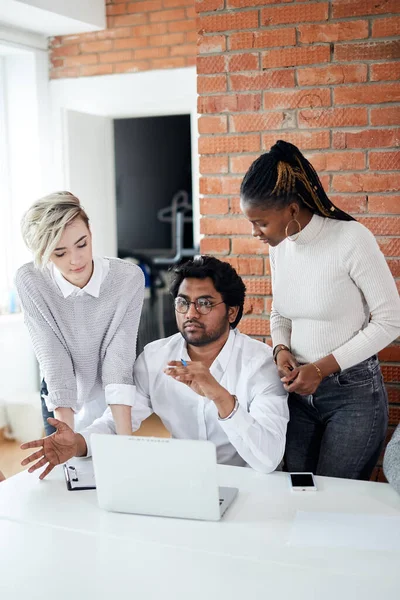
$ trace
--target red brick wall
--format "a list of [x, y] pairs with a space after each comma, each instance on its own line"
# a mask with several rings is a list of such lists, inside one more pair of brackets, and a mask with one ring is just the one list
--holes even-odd
[[103, 31], [52, 38], [50, 42], [51, 78], [60, 78], [111, 74], [183, 67], [194, 65], [196, 60], [196, 43], [197, 39], [194, 0], [140, 0], [136, 1], [116, 0], [105, 0], [107, 15], [107, 29]]
[[[353, 214], [375, 234], [393, 274], [400, 284], [400, 196], [399, 192], [400, 140], [400, 71], [400, 40], [400, 2], [396, 0], [335, 0], [329, 1], [225, 0], [196, 0], [199, 33], [198, 82], [200, 173], [202, 251], [220, 256], [235, 266], [246, 282], [248, 293], [242, 331], [268, 341], [271, 288], [268, 251], [249, 236], [250, 226], [239, 213], [239, 186], [246, 169], [255, 158], [280, 138], [296, 144], [304, 151], [321, 175], [325, 188], [334, 202]], [[394, 344], [380, 354], [390, 399], [390, 434], [400, 419], [400, 345]]]

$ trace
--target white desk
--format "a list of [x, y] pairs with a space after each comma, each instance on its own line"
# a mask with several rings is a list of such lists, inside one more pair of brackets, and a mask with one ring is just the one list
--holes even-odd
[[[333, 600], [395, 598], [399, 591], [398, 575], [400, 552], [341, 548], [330, 548], [328, 539], [325, 548], [289, 546], [296, 511], [351, 513], [400, 517], [400, 497], [386, 484], [317, 478], [318, 493], [290, 493], [286, 474], [263, 475], [246, 468], [219, 467], [220, 484], [239, 487], [239, 496], [220, 523], [212, 523], [108, 513], [98, 509], [95, 491], [68, 492], [60, 467], [41, 483], [35, 475], [23, 473], [4, 482], [0, 487], [0, 596], [11, 600], [42, 599], [71, 599], [70, 585], [75, 581], [79, 591], [73, 598], [108, 599], [113, 593], [118, 598], [130, 592], [140, 599], [194, 600], [198, 598], [239, 600], [273, 598], [281, 600], [296, 598]], [[52, 586], [57, 580], [57, 593]]]

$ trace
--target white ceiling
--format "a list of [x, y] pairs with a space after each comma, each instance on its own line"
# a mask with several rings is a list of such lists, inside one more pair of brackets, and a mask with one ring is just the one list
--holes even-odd
[[37, 33], [48, 37], [56, 35], [64, 35], [106, 29], [105, 6], [104, 0], [0, 0], [0, 26], [4, 25]]

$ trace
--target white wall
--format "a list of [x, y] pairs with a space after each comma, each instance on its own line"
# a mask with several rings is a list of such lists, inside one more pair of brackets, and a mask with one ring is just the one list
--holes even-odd
[[89, 216], [91, 230], [93, 234], [93, 251], [95, 255], [106, 256], [117, 256], [116, 192], [115, 188], [114, 149], [113, 128], [111, 118], [68, 110], [65, 114], [64, 127], [66, 137], [64, 146], [66, 159], [66, 188], [78, 196]]
[[37, 402], [39, 406], [39, 371], [36, 359], [34, 355], [28, 331], [23, 321], [22, 314], [0, 315], [0, 407], [5, 400], [7, 404], [12, 402], [18, 397], [37, 393]]
[[38, 138], [38, 150], [40, 157], [40, 182], [41, 196], [49, 192], [49, 171], [53, 162], [52, 151], [53, 153], [53, 137], [51, 123], [51, 105], [49, 91], [49, 62], [48, 53], [35, 50], [34, 53], [35, 61], [34, 65], [36, 82], [37, 106]]
[[83, 112], [117, 118], [125, 118], [133, 116], [158, 116], [170, 114], [197, 113], [197, 104], [196, 71], [195, 67], [134, 73], [52, 80], [50, 84], [51, 101], [54, 108], [63, 107]]
[[54, 80], [50, 82], [50, 94], [53, 114], [54, 158], [52, 184], [54, 189], [63, 189], [66, 181], [66, 170], [62, 113], [64, 109], [112, 118], [121, 118], [183, 114], [191, 114], [193, 193], [194, 223], [195, 223], [194, 236], [195, 243], [199, 243], [199, 213], [198, 176], [199, 171], [198, 152], [196, 68], [187, 68], [116, 75]]

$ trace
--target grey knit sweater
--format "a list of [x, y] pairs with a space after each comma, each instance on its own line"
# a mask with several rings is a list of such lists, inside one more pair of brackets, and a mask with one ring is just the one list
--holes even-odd
[[396, 429], [386, 449], [383, 464], [383, 468], [386, 478], [396, 491], [400, 494], [400, 423]]
[[116, 259], [110, 259], [110, 269], [101, 286], [98, 299], [90, 295], [72, 295], [65, 298], [53, 280], [48, 269], [39, 270], [30, 262], [19, 269], [16, 276], [16, 285], [23, 309], [25, 322], [28, 328], [41, 371], [46, 381], [49, 393], [46, 401], [49, 411], [59, 407], [68, 407], [79, 413], [87, 399], [101, 393], [108, 384], [120, 384], [133, 385], [133, 366], [136, 356], [136, 341], [144, 291], [144, 278], [141, 269], [135, 265]]

